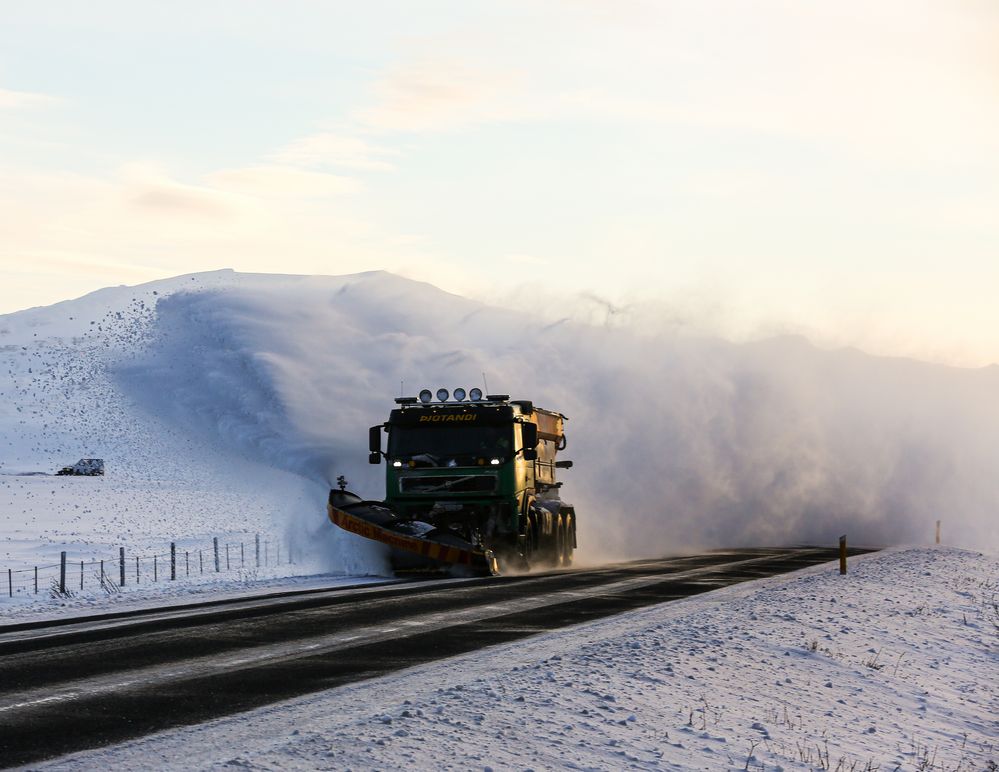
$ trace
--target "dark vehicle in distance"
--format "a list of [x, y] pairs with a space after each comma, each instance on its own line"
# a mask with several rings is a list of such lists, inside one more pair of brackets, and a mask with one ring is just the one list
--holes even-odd
[[55, 475], [62, 476], [103, 476], [105, 472], [104, 460], [99, 458], [85, 458], [80, 460], [71, 466], [62, 467]]

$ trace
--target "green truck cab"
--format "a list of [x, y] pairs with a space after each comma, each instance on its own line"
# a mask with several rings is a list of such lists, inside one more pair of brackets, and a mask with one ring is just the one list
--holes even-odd
[[[575, 508], [561, 500], [556, 469], [572, 467], [572, 461], [556, 461], [556, 454], [565, 448], [564, 414], [536, 407], [528, 400], [510, 400], [508, 395], [492, 394], [483, 396], [477, 388], [470, 391], [468, 400], [463, 389], [456, 389], [453, 397], [443, 388], [434, 396], [426, 389], [418, 397], [399, 397], [387, 423], [370, 428], [370, 463], [387, 462], [384, 504], [403, 521], [426, 524], [432, 536], [448, 535], [477, 549], [492, 552], [501, 565], [531, 568], [540, 565], [562, 567], [571, 565], [577, 542]], [[382, 450], [382, 439], [387, 432], [386, 450]]]

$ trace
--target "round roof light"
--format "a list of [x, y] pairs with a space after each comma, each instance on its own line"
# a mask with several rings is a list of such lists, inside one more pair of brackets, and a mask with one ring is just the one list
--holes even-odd
[[454, 389], [453, 394], [455, 400], [460, 402], [464, 400], [466, 396], [466, 392], [464, 388], [459, 387]]
[[428, 389], [422, 389], [419, 394], [419, 401], [425, 404], [431, 403], [433, 399], [433, 393]]
[[436, 394], [438, 401], [442, 402], [446, 402], [449, 397], [449, 391], [445, 388], [441, 388], [437, 390]]
[[475, 387], [470, 390], [469, 395], [470, 400], [475, 401], [481, 401], [482, 397], [482, 393], [481, 389]]

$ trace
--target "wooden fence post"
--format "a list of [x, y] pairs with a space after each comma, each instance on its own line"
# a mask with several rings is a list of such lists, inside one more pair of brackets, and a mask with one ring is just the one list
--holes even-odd
[[260, 538], [259, 534], [255, 534], [255, 551], [256, 567], [259, 568], [260, 566]]
[[119, 552], [120, 572], [120, 583], [123, 588], [126, 582], [125, 559], [125, 549], [122, 545]]
[[60, 561], [60, 583], [59, 587], [61, 596], [66, 594], [66, 563], [67, 553], [62, 550]]
[[175, 542], [170, 542], [170, 549], [171, 581], [176, 580], [176, 547]]
[[936, 533], [935, 542], [938, 546], [941, 542], [941, 520], [936, 520]]
[[847, 572], [847, 558], [846, 535], [842, 535], [839, 539], [839, 558], [840, 574], [844, 576]]
[[218, 537], [213, 537], [214, 563], [216, 573], [220, 572]]

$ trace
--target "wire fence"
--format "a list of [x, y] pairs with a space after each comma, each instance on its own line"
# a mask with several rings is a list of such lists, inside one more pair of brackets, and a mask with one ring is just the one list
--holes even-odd
[[118, 555], [106, 558], [70, 559], [65, 551], [61, 552], [59, 562], [18, 569], [6, 568], [5, 592], [0, 591], [0, 597], [12, 598], [43, 594], [59, 597], [70, 597], [79, 592], [99, 590], [112, 595], [131, 585], [139, 586], [163, 582], [175, 582], [260, 569], [295, 564], [296, 555], [289, 544], [284, 544], [279, 540], [261, 539], [260, 534], [253, 534], [243, 541], [221, 541], [215, 536], [207, 547], [203, 543], [185, 544], [178, 548], [178, 542], [170, 542], [168, 551], [149, 554], [134, 554], [119, 546]]

